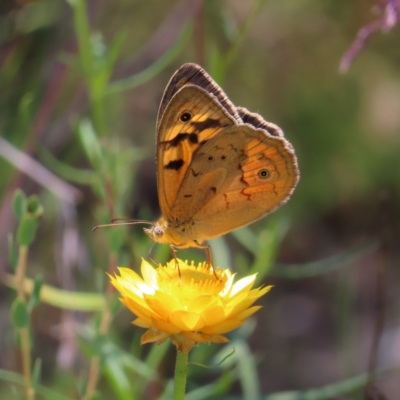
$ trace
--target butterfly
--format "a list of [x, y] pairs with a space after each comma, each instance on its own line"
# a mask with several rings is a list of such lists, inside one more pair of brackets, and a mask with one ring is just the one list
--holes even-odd
[[[202, 67], [193, 63], [187, 63], [180, 67], [171, 78], [164, 92], [159, 109], [156, 128], [157, 133], [156, 144], [157, 182], [161, 218], [143, 231], [155, 242], [169, 244], [175, 257], [175, 249], [194, 247], [205, 249], [208, 263], [212, 264], [211, 250], [204, 242], [251, 223], [274, 211], [289, 199], [299, 180], [297, 161], [293, 147], [284, 137], [281, 129], [275, 124], [265, 121], [261, 116], [242, 107], [236, 107], [217, 84]], [[146, 221], [130, 221], [129, 223], [149, 223]]]

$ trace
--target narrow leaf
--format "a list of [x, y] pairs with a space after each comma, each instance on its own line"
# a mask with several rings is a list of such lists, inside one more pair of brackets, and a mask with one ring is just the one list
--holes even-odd
[[17, 236], [18, 244], [22, 246], [29, 246], [33, 241], [35, 237], [36, 231], [38, 225], [38, 221], [32, 216], [26, 213], [22, 218], [19, 224], [17, 232]]
[[12, 316], [12, 320], [15, 327], [20, 329], [26, 327], [28, 327], [27, 326], [29, 322], [29, 315], [26, 303], [22, 300], [17, 298], [13, 303], [12, 306], [11, 310]]
[[27, 200], [25, 194], [21, 191], [23, 190], [17, 189], [14, 195], [13, 205], [13, 209], [14, 213], [17, 217], [18, 218], [22, 218], [22, 217], [26, 211], [27, 207], [26, 202], [27, 204]]
[[35, 277], [34, 281], [34, 285], [32, 293], [30, 297], [28, 306], [29, 310], [31, 310], [39, 304], [40, 300], [40, 294], [43, 282], [43, 276], [39, 275]]
[[15, 241], [13, 235], [10, 233], [8, 236], [8, 250], [9, 262], [13, 270], [15, 270], [17, 266], [18, 260], [17, 249], [15, 245]]
[[83, 148], [87, 156], [93, 167], [99, 170], [103, 159], [102, 150], [101, 145], [99, 141], [93, 126], [89, 119], [84, 119], [79, 123], [78, 130], [78, 134]]

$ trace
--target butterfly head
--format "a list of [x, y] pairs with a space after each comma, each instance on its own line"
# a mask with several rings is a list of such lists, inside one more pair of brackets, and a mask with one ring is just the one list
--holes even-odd
[[165, 231], [165, 227], [163, 225], [161, 220], [156, 222], [149, 228], [144, 228], [144, 232], [155, 242], [160, 243], [164, 243], [165, 241], [164, 235]]

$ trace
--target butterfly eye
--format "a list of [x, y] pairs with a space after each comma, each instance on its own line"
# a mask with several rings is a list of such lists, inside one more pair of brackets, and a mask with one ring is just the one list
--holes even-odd
[[263, 169], [259, 171], [258, 174], [259, 178], [264, 179], [266, 179], [269, 175], [269, 171], [265, 169]]
[[157, 236], [162, 236], [163, 234], [163, 230], [160, 226], [156, 225], [154, 228], [154, 234]]
[[185, 112], [181, 114], [180, 119], [181, 122], [188, 122], [192, 117], [192, 116], [189, 112]]

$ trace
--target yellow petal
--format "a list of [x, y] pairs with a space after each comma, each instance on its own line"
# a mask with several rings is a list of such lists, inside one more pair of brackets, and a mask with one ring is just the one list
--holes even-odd
[[143, 344], [147, 343], [160, 341], [167, 338], [168, 336], [167, 334], [157, 330], [150, 328], [143, 334], [141, 338], [140, 343]]
[[233, 274], [231, 275], [230, 275], [226, 283], [225, 284], [224, 288], [220, 293], [219, 295], [222, 297], [229, 296], [232, 286], [234, 279], [236, 275], [237, 274]]
[[222, 335], [213, 335], [210, 339], [209, 341], [211, 342], [220, 343], [225, 343], [229, 342], [229, 339]]
[[240, 319], [238, 320], [243, 320], [247, 318], [253, 314], [257, 311], [263, 307], [261, 306], [253, 306], [243, 311], [235, 316], [235, 318]]
[[199, 314], [182, 310], [178, 310], [170, 314], [169, 321], [170, 323], [180, 328], [181, 331], [195, 331], [199, 330], [203, 328], [205, 324], [204, 320]]
[[195, 297], [190, 303], [189, 301], [187, 308], [195, 312], [201, 313], [204, 309], [205, 310], [209, 309], [212, 305], [217, 303], [218, 302], [218, 298], [219, 297], [207, 294]]
[[150, 328], [151, 326], [151, 321], [149, 322], [141, 318], [136, 318], [136, 319], [132, 321], [132, 325], [133, 324], [140, 327], [145, 328]]
[[153, 325], [159, 329], [159, 330], [169, 334], [179, 334], [181, 331], [182, 330], [175, 325], [174, 325], [164, 320], [160, 319], [156, 319], [154, 318], [152, 322]]
[[131, 311], [138, 317], [148, 320], [151, 316], [153, 314], [147, 307], [143, 307], [138, 303], [129, 298], [125, 297], [121, 299], [121, 302]]
[[254, 275], [251, 275], [241, 279], [234, 284], [231, 292], [230, 297], [236, 296], [237, 294], [242, 293], [249, 290], [253, 286], [256, 276], [256, 274], [252, 274]]
[[116, 279], [118, 285], [123, 288], [124, 291], [129, 292], [135, 293], [136, 295], [141, 297], [145, 294], [154, 294], [154, 289], [145, 283], [141, 277], [134, 271], [130, 269], [126, 268], [118, 268], [121, 276], [117, 276]]
[[141, 270], [143, 278], [143, 279], [146, 283], [148, 285], [154, 288], [158, 288], [158, 275], [155, 269], [146, 260], [142, 259]]
[[181, 304], [173, 297], [168, 294], [160, 292], [157, 292], [156, 296], [145, 296], [145, 301], [148, 307], [156, 313], [161, 316], [166, 317], [172, 312], [176, 310], [181, 308]]
[[244, 323], [242, 321], [234, 319], [232, 320], [227, 320], [215, 325], [209, 326], [206, 327], [202, 329], [202, 332], [212, 334], [220, 334], [228, 332], [237, 328]]
[[202, 315], [205, 321], [205, 326], [210, 326], [219, 323], [225, 319], [226, 317], [226, 313], [228, 310], [226, 306], [225, 307], [221, 306], [214, 306], [206, 310]]

